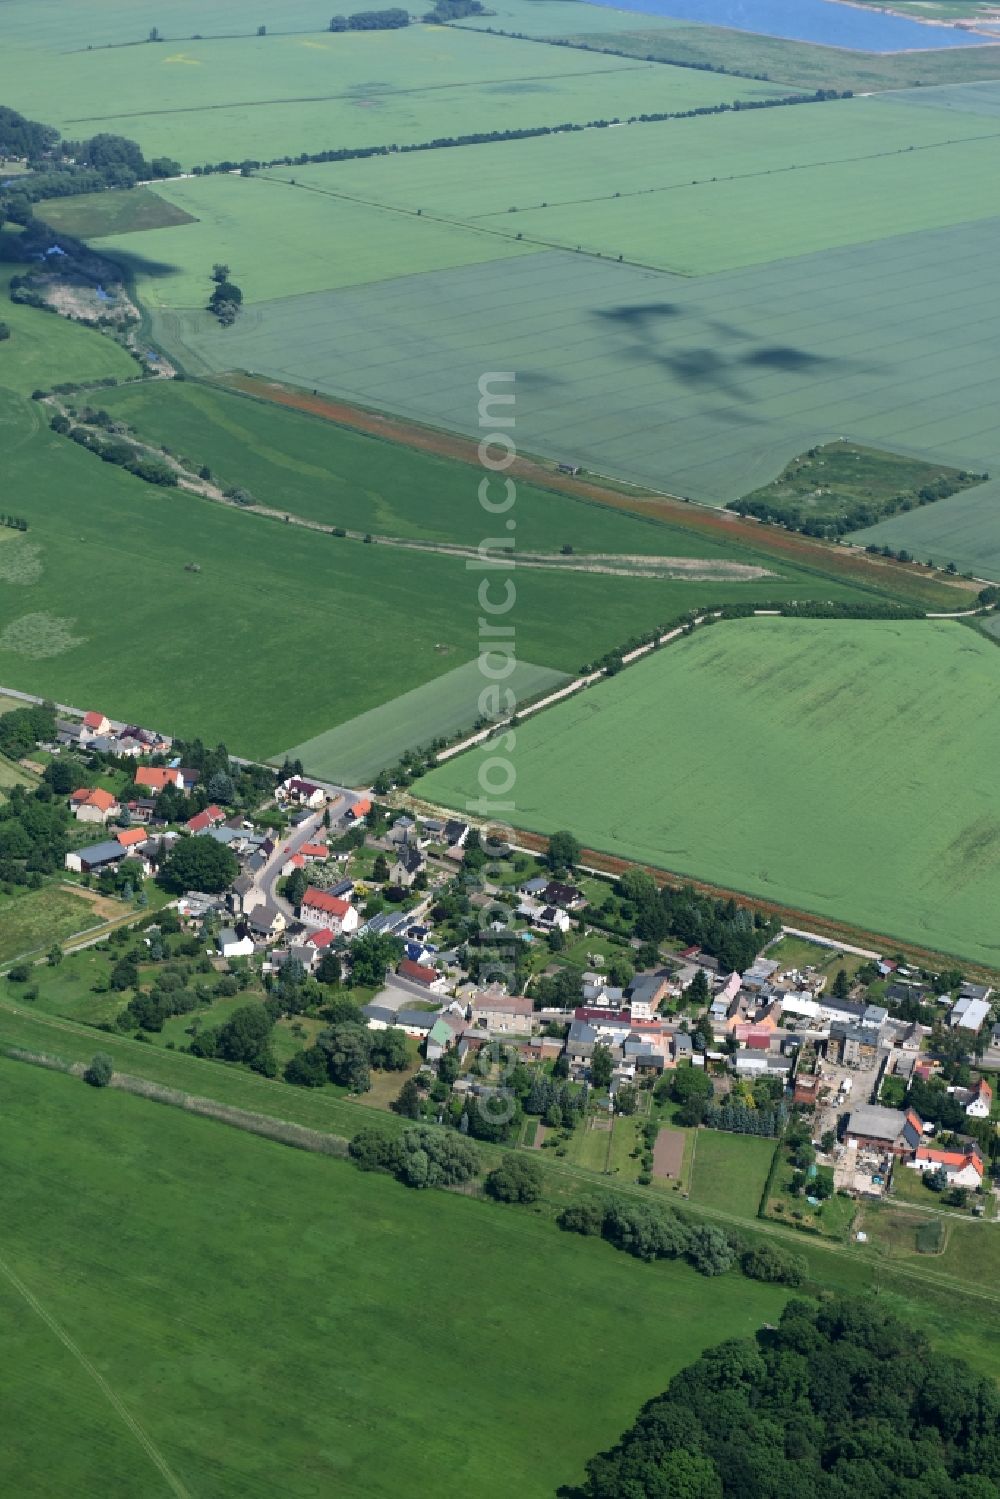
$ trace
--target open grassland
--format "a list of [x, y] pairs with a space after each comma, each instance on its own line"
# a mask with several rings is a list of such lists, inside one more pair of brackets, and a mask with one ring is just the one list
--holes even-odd
[[172, 156], [186, 170], [206, 162], [264, 160], [325, 150], [418, 143], [446, 136], [614, 118], [631, 114], [672, 111], [775, 94], [777, 85], [487, 35], [470, 30], [415, 25], [401, 31], [192, 39], [173, 45], [123, 47], [52, 56], [11, 47], [0, 59], [0, 93], [26, 115], [53, 123], [70, 140], [105, 129], [137, 140], [149, 157]]
[[[1000, 892], [1000, 796], [987, 767], [1000, 724], [1000, 656], [995, 645], [957, 623], [755, 620], [714, 625], [520, 726], [516, 746], [517, 824], [538, 833], [571, 826], [586, 845], [963, 957], [995, 964], [999, 954], [991, 916]], [[474, 793], [481, 752], [474, 751], [442, 766], [418, 783], [420, 796], [458, 807]]]
[[[58, 316], [8, 301], [10, 276], [23, 272], [23, 265], [0, 264], [0, 318], [11, 328], [11, 337], [0, 345], [0, 387], [26, 395], [36, 388], [56, 382], [97, 380], [105, 377], [132, 378], [137, 374], [137, 364], [119, 345], [95, 331], [71, 324]], [[13, 406], [5, 406], [4, 421], [17, 421], [23, 432], [30, 432], [39, 419], [36, 413], [25, 409], [16, 419]], [[7, 442], [18, 440], [5, 432], [3, 447], [8, 451]]]
[[756, 1217], [776, 1147], [776, 1141], [763, 1137], [740, 1135], [703, 1128], [697, 1131], [694, 1155], [694, 1167], [689, 1196], [693, 1203], [723, 1208], [748, 1218]]
[[109, 235], [137, 232], [192, 222], [192, 216], [171, 204], [149, 188], [139, 187], [128, 191], [84, 194], [45, 201], [37, 205], [34, 213], [56, 231], [83, 239]]
[[[1000, 211], [1000, 192], [983, 191], [983, 184], [1000, 176], [1000, 124], [980, 116], [911, 109], [880, 100], [852, 99], [798, 107], [792, 121], [786, 107], [473, 147], [463, 151], [422, 153], [415, 159], [393, 156], [299, 168], [276, 168], [268, 175], [308, 188], [469, 224], [500, 236], [630, 260], [691, 276], [992, 216]], [[853, 205], [850, 213], [830, 215], [829, 204], [840, 199]]]
[[[156, 26], [166, 40], [188, 39], [197, 31], [205, 35], [253, 35], [258, 23], [239, 0], [171, 0], [166, 15], [155, 0], [89, 0], [85, 8], [70, 0], [4, 0], [4, 31], [11, 44], [50, 54], [83, 53], [89, 48], [132, 48], [136, 43], [146, 45], [150, 29]], [[351, 7], [336, 0], [283, 0], [281, 11], [270, 30], [321, 30], [327, 26], [331, 13], [348, 13]]]
[[985, 292], [995, 266], [997, 223], [993, 220], [691, 281], [557, 252], [256, 306], [230, 330], [210, 329], [208, 315], [157, 318], [160, 336], [196, 368], [247, 368], [365, 405], [479, 436], [472, 393], [483, 369], [518, 371], [518, 448], [711, 502], [734, 499], [774, 477], [798, 452], [839, 437], [961, 468], [994, 471], [1000, 458], [992, 392], [1000, 378], [1000, 308]]
[[[862, 92], [958, 83], [1000, 78], [1000, 46], [951, 47], [938, 50], [876, 54], [810, 44], [710, 26], [678, 24], [665, 31], [650, 18], [633, 16], [631, 28], [608, 27], [603, 35], [594, 26], [580, 27], [571, 39], [590, 47], [606, 48], [638, 58], [652, 57], [682, 65], [719, 67], [737, 73], [804, 88], [830, 88]], [[570, 37], [569, 27], [563, 25], [552, 34]], [[533, 5], [536, 0], [521, 0], [522, 4]], [[507, 5], [517, 4], [519, 0], [504, 0]]]
[[[484, 471], [472, 463], [421, 452], [273, 404], [244, 398], [195, 381], [158, 381], [99, 393], [99, 404], [131, 426], [139, 436], [184, 457], [196, 469], [207, 463], [218, 484], [245, 486], [261, 504], [323, 524], [394, 537], [478, 546], [483, 537], [484, 513], [477, 496]], [[759, 560], [745, 548], [519, 481], [514, 511], [518, 552], [556, 553], [566, 544], [581, 553], [693, 557], [753, 564]], [[507, 490], [500, 483], [487, 492], [502, 501]]]
[[25, 954], [43, 955], [54, 942], [59, 942], [102, 924], [93, 904], [82, 895], [62, 887], [51, 885], [37, 890], [20, 892], [10, 897], [0, 896], [0, 964]]
[[[0, 1150], [8, 1193], [0, 1246], [4, 1310], [19, 1356], [5, 1361], [4, 1396], [13, 1418], [4, 1466], [6, 1482], [17, 1493], [119, 1496], [171, 1492], [163, 1473], [202, 1499], [341, 1491], [374, 1499], [399, 1493], [544, 1495], [577, 1475], [595, 1443], [612, 1441], [631, 1413], [705, 1346], [774, 1321], [787, 1293], [731, 1277], [711, 1287], [684, 1265], [639, 1265], [606, 1246], [563, 1235], [534, 1214], [432, 1192], [414, 1193], [341, 1162], [300, 1153], [117, 1092], [98, 1092], [73, 1079], [3, 1062], [6, 1121]], [[525, 1292], [525, 1265], [545, 1261], [552, 1270], [542, 1308]], [[471, 1262], [488, 1290], [457, 1297]], [[474, 1343], [483, 1378], [468, 1380], [469, 1350]], [[55, 1438], [49, 1415], [56, 1387], [62, 1413]], [[571, 1384], [556, 1376], [569, 1356], [578, 1369]], [[144, 1451], [126, 1419], [139, 1423], [148, 1440]]]
[[[198, 221], [174, 227], [148, 230], [139, 241], [131, 235], [107, 236], [100, 248], [136, 274], [143, 299], [153, 308], [203, 308], [211, 291], [210, 266], [219, 261], [229, 264], [248, 304], [330, 288], [355, 285], [503, 257], [530, 254], [534, 247], [468, 227], [412, 216], [402, 228], [396, 212], [362, 203], [348, 203], [271, 179], [225, 175], [159, 184], [157, 193]], [[255, 324], [254, 306], [248, 305], [239, 318], [243, 328]], [[215, 321], [207, 312], [198, 314], [206, 327]]]
[[[482, 713], [482, 696], [485, 690], [489, 708], [491, 689], [478, 660], [467, 663], [344, 724], [273, 756], [274, 760], [300, 759], [308, 773], [350, 785], [366, 784], [380, 769], [395, 763], [404, 751], [427, 744], [439, 736], [449, 738], [473, 726]], [[513, 694], [513, 701], [522, 702], [555, 690], [567, 680], [566, 674], [520, 661], [503, 685]]]

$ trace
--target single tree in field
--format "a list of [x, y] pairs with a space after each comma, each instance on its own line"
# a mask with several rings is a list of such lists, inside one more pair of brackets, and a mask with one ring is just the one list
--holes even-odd
[[408, 1078], [392, 1105], [393, 1110], [404, 1117], [415, 1119], [419, 1118], [422, 1112], [420, 1091], [414, 1079]]
[[108, 1086], [113, 1076], [113, 1064], [112, 1059], [107, 1053], [97, 1052], [93, 1057], [83, 1076], [91, 1086], [101, 1088]]
[[570, 832], [563, 830], [550, 835], [547, 859], [550, 868], [555, 874], [564, 870], [572, 870], [580, 858], [581, 846], [577, 838]]
[[850, 983], [845, 969], [840, 968], [836, 974], [832, 990], [833, 997], [840, 999], [844, 999], [848, 998], [850, 991]]
[[212, 280], [218, 284], [222, 284], [229, 281], [230, 275], [230, 267], [222, 263], [214, 263], [212, 270]]
[[62, 962], [64, 954], [60, 944], [56, 942], [50, 948], [47, 955], [47, 961], [49, 965], [53, 967], [57, 966]]

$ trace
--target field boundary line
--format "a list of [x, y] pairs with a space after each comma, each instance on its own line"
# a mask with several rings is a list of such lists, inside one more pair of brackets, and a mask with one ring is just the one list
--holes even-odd
[[131, 1414], [105, 1378], [81, 1349], [20, 1278], [4, 1258], [0, 1256], [0, 1271], [10, 1284], [92, 1379], [115, 1410], [178, 1499], [193, 1499], [191, 1493], [176, 1476], [159, 1450], [140, 1424]]

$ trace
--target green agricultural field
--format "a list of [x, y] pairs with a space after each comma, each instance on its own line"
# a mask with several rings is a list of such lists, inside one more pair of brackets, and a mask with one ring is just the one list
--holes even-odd
[[137, 140], [148, 156], [174, 157], [186, 171], [205, 162], [267, 160], [330, 149], [418, 143], [446, 136], [690, 108], [775, 94], [774, 85], [492, 36], [466, 30], [413, 26], [396, 32], [319, 33], [196, 39], [158, 46], [124, 47], [41, 57], [12, 47], [0, 60], [0, 93], [22, 112], [55, 125], [70, 140], [107, 129]]
[[[219, 484], [245, 486], [261, 504], [314, 521], [386, 536], [478, 546], [490, 525], [478, 498], [483, 472], [472, 464], [403, 447], [276, 404], [253, 400], [196, 381], [141, 383], [100, 394], [100, 405], [135, 429], [138, 435], [185, 457], [196, 469], [207, 463]], [[762, 559], [743, 548], [699, 536], [693, 532], [519, 481], [516, 490], [517, 551], [556, 554], [566, 544], [579, 553], [661, 556], [755, 565]]]
[[[958, 623], [752, 620], [708, 627], [598, 686], [525, 722], [517, 732], [514, 824], [543, 833], [570, 826], [588, 846], [990, 965], [999, 958], [991, 914], [1000, 895], [1000, 796], [986, 768], [1000, 725], [1000, 654], [993, 643]], [[463, 806], [474, 791], [482, 751], [472, 751], [432, 771], [418, 786], [419, 795], [447, 806]]]
[[851, 541], [859, 545], [888, 545], [897, 551], [904, 549], [921, 560], [933, 559], [939, 565], [954, 561], [960, 571], [970, 570], [979, 577], [1000, 581], [1000, 480], [994, 478], [989, 482], [944, 501], [889, 518], [870, 528], [852, 534]]
[[[473, 225], [500, 238], [621, 258], [689, 275], [700, 275], [1000, 214], [1000, 191], [983, 191], [983, 182], [1000, 181], [1000, 124], [976, 116], [900, 106], [880, 100], [856, 99], [798, 106], [792, 120], [786, 107], [475, 147], [299, 168], [278, 168], [268, 174], [299, 186]], [[830, 202], [851, 201], [851, 214], [830, 214]]]
[[[1000, 378], [1000, 311], [983, 290], [994, 271], [996, 228], [990, 223], [912, 235], [712, 277], [681, 279], [559, 251], [257, 306], [231, 329], [210, 328], [207, 314], [156, 319], [160, 338], [195, 369], [248, 368], [367, 405], [478, 435], [473, 393], [483, 369], [518, 371], [517, 441], [520, 448], [710, 502], [732, 500], [773, 478], [795, 454], [839, 437], [939, 463], [997, 473], [1000, 456], [992, 392]], [[941, 515], [954, 498], [919, 514]], [[418, 350], [421, 379], [412, 378]]]
[[[38, 52], [84, 54], [88, 48], [119, 48], [145, 42], [154, 25], [166, 41], [187, 40], [195, 31], [207, 35], [254, 35], [258, 23], [239, 0], [171, 0], [166, 14], [156, 0], [88, 0], [85, 8], [73, 0], [47, 0], [40, 6], [36, 0], [4, 0], [4, 32], [10, 43]], [[319, 30], [326, 27], [331, 13], [348, 13], [353, 5], [330, 0], [283, 0], [280, 25], [271, 27], [275, 32]]]
[[[403, 224], [397, 212], [362, 203], [348, 203], [271, 179], [227, 175], [158, 184], [157, 193], [198, 221], [145, 232], [139, 241], [131, 235], [107, 236], [100, 248], [137, 275], [140, 295], [151, 308], [203, 308], [211, 290], [211, 265], [220, 261], [229, 264], [248, 304], [331, 288], [356, 285], [509, 256], [529, 255], [534, 248], [473, 228], [410, 215]], [[257, 325], [257, 309], [249, 304], [239, 317], [241, 331]], [[206, 327], [216, 321], [207, 313], [198, 314]]]
[[34, 891], [22, 889], [10, 897], [0, 896], [0, 963], [6, 963], [24, 954], [44, 955], [52, 944], [101, 925], [102, 921], [90, 901], [71, 891], [53, 884]]
[[[464, 729], [471, 730], [481, 713], [480, 694], [492, 692], [492, 684], [481, 672], [478, 661], [469, 662], [344, 724], [272, 757], [277, 761], [287, 758], [302, 760], [306, 772], [349, 785], [365, 785], [380, 770], [395, 763], [404, 751], [425, 745], [438, 737], [450, 738]], [[565, 674], [521, 661], [504, 684], [519, 703], [559, 688], [568, 678]]]
[[725, 1209], [748, 1218], [756, 1217], [776, 1147], [775, 1140], [762, 1137], [735, 1134], [703, 1128], [698, 1130], [694, 1150], [694, 1169], [689, 1194], [692, 1202]]
[[38, 204], [35, 213], [56, 231], [84, 239], [102, 236], [136, 232], [192, 222], [192, 216], [166, 201], [150, 188], [140, 187], [129, 191], [86, 194], [49, 200]]
[[[4, 1397], [9, 1417], [3, 1475], [19, 1495], [75, 1492], [85, 1499], [171, 1492], [213, 1499], [282, 1493], [291, 1499], [336, 1491], [373, 1499], [401, 1493], [545, 1495], [578, 1476], [595, 1443], [613, 1441], [632, 1411], [707, 1345], [775, 1320], [788, 1293], [731, 1276], [711, 1286], [682, 1264], [639, 1265], [607, 1246], [563, 1234], [535, 1214], [435, 1192], [409, 1193], [389, 1179], [361, 1174], [347, 1163], [298, 1152], [121, 1093], [89, 1089], [78, 1080], [3, 1061], [5, 1128], [0, 1154], [8, 1191], [0, 1243], [0, 1284], [12, 1357], [5, 1360]], [[545, 1261], [553, 1272], [542, 1310], [523, 1296], [524, 1265]], [[473, 1262], [489, 1292], [456, 1302], [455, 1286]], [[578, 1368], [571, 1386], [555, 1376], [569, 1356]], [[467, 1378], [473, 1343], [485, 1376]], [[61, 1413], [57, 1428], [48, 1419], [56, 1389]], [[441, 1422], [441, 1410], [461, 1411], [461, 1420]]]
[[[640, 58], [652, 57], [693, 67], [721, 67], [728, 71], [810, 89], [825, 88], [863, 92], [963, 83], [1000, 77], [1000, 45], [884, 54], [865, 53], [707, 26], [678, 23], [666, 31], [644, 15], [641, 24], [622, 29], [617, 23], [600, 29], [594, 25], [578, 26], [572, 36], [567, 25], [557, 26], [555, 33], [582, 44]], [[541, 0], [503, 0], [506, 5], [536, 6]], [[548, 12], [563, 8], [562, 0], [552, 0]], [[608, 14], [597, 9], [595, 16]]]

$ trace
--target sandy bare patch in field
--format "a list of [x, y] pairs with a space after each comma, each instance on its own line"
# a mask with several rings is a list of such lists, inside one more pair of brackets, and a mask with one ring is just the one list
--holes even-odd
[[56, 656], [84, 643], [85, 637], [75, 636], [72, 632], [76, 622], [75, 618], [62, 618], [43, 612], [25, 615], [7, 625], [0, 635], [0, 648], [31, 659], [44, 659]]
[[41, 560], [42, 550], [40, 546], [25, 539], [23, 534], [9, 533], [9, 539], [4, 538], [3, 543], [0, 547], [0, 582], [24, 586], [36, 583], [41, 576], [43, 569]]
[[669, 1128], [661, 1128], [656, 1140], [653, 1153], [653, 1176], [663, 1179], [676, 1179], [680, 1176], [683, 1164], [685, 1137], [680, 1131]]

